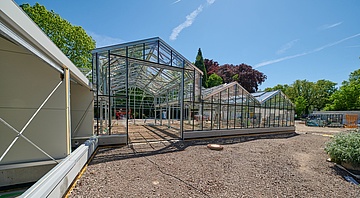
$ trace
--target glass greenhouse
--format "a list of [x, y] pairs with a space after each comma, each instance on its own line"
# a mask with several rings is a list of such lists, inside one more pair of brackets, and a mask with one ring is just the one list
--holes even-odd
[[106, 134], [125, 134], [131, 142], [135, 142], [144, 139], [150, 140], [165, 139], [181, 139], [212, 136], [232, 135], [244, 133], [267, 132], [263, 130], [255, 130], [261, 128], [282, 131], [294, 130], [294, 106], [281, 91], [250, 93], [245, 90], [241, 85], [236, 82], [229, 83], [206, 89], [202, 87], [202, 71], [197, 68], [189, 61], [158, 37], [149, 39], [100, 48], [93, 50], [93, 65], [92, 80], [95, 92], [95, 127], [97, 135]]

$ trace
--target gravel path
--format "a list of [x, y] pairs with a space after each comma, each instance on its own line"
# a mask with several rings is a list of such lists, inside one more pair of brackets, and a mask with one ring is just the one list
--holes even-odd
[[[324, 145], [330, 138], [326, 136], [321, 136], [318, 131], [316, 134], [299, 133], [284, 137], [265, 136], [260, 138], [246, 137], [227, 139], [170, 143], [168, 142], [150, 144], [138, 144], [131, 147], [101, 148], [91, 162], [71, 193], [69, 197], [360, 197], [360, 187], [352, 184], [342, 178], [346, 173], [338, 168], [332, 163], [326, 161], [328, 156], [324, 151]], [[221, 151], [209, 150], [206, 146], [209, 142], [222, 144], [225, 148]]]

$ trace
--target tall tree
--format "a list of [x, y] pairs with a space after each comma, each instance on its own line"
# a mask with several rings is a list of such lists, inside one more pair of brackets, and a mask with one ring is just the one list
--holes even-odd
[[258, 86], [262, 84], [266, 79], [267, 77], [263, 73], [258, 71], [259, 70], [254, 69], [250, 66], [243, 63], [239, 65], [226, 64], [221, 66], [220, 65], [216, 72], [223, 80], [225, 83], [229, 83], [235, 81], [236, 81], [243, 87], [248, 91], [251, 93], [255, 92], [258, 90]]
[[328, 80], [319, 80], [316, 82], [310, 82], [306, 80], [296, 80], [293, 84], [289, 85], [277, 85], [272, 88], [266, 88], [265, 91], [269, 91], [280, 90], [286, 94], [292, 102], [296, 105], [295, 110], [297, 115], [305, 115], [309, 114], [312, 110], [320, 110], [324, 109], [329, 102], [329, 98], [333, 95], [336, 90], [336, 83], [332, 82]]
[[279, 84], [271, 88], [265, 88], [264, 92], [265, 91], [268, 91], [266, 92], [280, 90], [285, 94], [287, 94], [287, 91], [289, 87], [290, 86], [286, 84], [284, 85]]
[[206, 67], [207, 75], [209, 76], [214, 73], [218, 73], [217, 72], [220, 66], [218, 63], [218, 62], [212, 60], [206, 59], [204, 59], [205, 69]]
[[344, 81], [339, 89], [330, 97], [329, 102], [326, 107], [325, 110], [360, 110], [360, 69], [353, 71], [349, 76], [349, 80], [348, 81]]
[[57, 46], [77, 67], [84, 68], [91, 68], [91, 62], [92, 56], [90, 51], [95, 48], [95, 41], [87, 34], [83, 28], [79, 26], [75, 26], [71, 24], [66, 20], [62, 18], [52, 10], [48, 11], [43, 5], [36, 3], [33, 7], [28, 4], [19, 5], [25, 12], [43, 31]]
[[251, 92], [255, 92], [258, 90], [258, 86], [262, 84], [266, 79], [267, 77], [263, 73], [258, 71], [259, 70], [254, 69], [250, 66], [243, 63], [239, 65], [235, 65], [229, 64], [219, 65], [218, 62], [212, 60], [206, 59], [205, 58], [204, 63], [209, 75], [215, 73], [223, 79], [223, 82], [227, 83], [235, 81], [239, 82], [247, 91]]
[[314, 86], [314, 93], [315, 93], [314, 97], [313, 106], [314, 110], [322, 110], [330, 101], [330, 97], [334, 94], [337, 89], [336, 87], [336, 83], [335, 83], [331, 81], [322, 79], [317, 81]]
[[208, 78], [206, 68], [204, 62], [203, 56], [202, 55], [201, 48], [199, 48], [198, 51], [198, 53], [196, 57], [195, 66], [200, 69], [203, 73], [202, 83], [203, 87], [207, 88], [208, 87], [207, 82]]
[[221, 85], [223, 82], [222, 78], [215, 73], [214, 73], [210, 75], [207, 82], [208, 84], [208, 88], [216, 86]]
[[235, 71], [235, 66], [230, 64], [227, 64], [220, 66], [216, 73], [218, 75], [223, 78], [224, 83], [229, 83], [233, 81], [233, 78], [232, 77], [236, 74]]
[[242, 64], [235, 66], [235, 74], [237, 74], [238, 75], [237, 80], [238, 83], [251, 93], [254, 92], [258, 91], [258, 88], [267, 78], [268, 77], [261, 72], [255, 69], [254, 69], [250, 66], [243, 63]]

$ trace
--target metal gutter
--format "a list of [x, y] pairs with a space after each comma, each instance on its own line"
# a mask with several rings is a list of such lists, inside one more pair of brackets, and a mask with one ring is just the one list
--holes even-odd
[[97, 137], [92, 137], [83, 144], [81, 145], [73, 152], [39, 180], [33, 186], [23, 193], [20, 197], [63, 197], [63, 196], [78, 174], [90, 158], [96, 149], [98, 145], [98, 141]]

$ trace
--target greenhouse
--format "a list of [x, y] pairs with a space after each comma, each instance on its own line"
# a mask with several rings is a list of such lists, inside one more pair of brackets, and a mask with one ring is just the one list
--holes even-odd
[[94, 127], [97, 135], [107, 135], [120, 134], [127, 138], [126, 142], [157, 141], [161, 139], [181, 139], [242, 134], [247, 133], [257, 133], [279, 131], [294, 131], [294, 106], [281, 91], [250, 93], [245, 90], [241, 85], [236, 82], [229, 83], [206, 89], [202, 87], [202, 72], [189, 61], [158, 37], [149, 39], [100, 48], [93, 50], [93, 67], [92, 80], [95, 92], [95, 123]]

